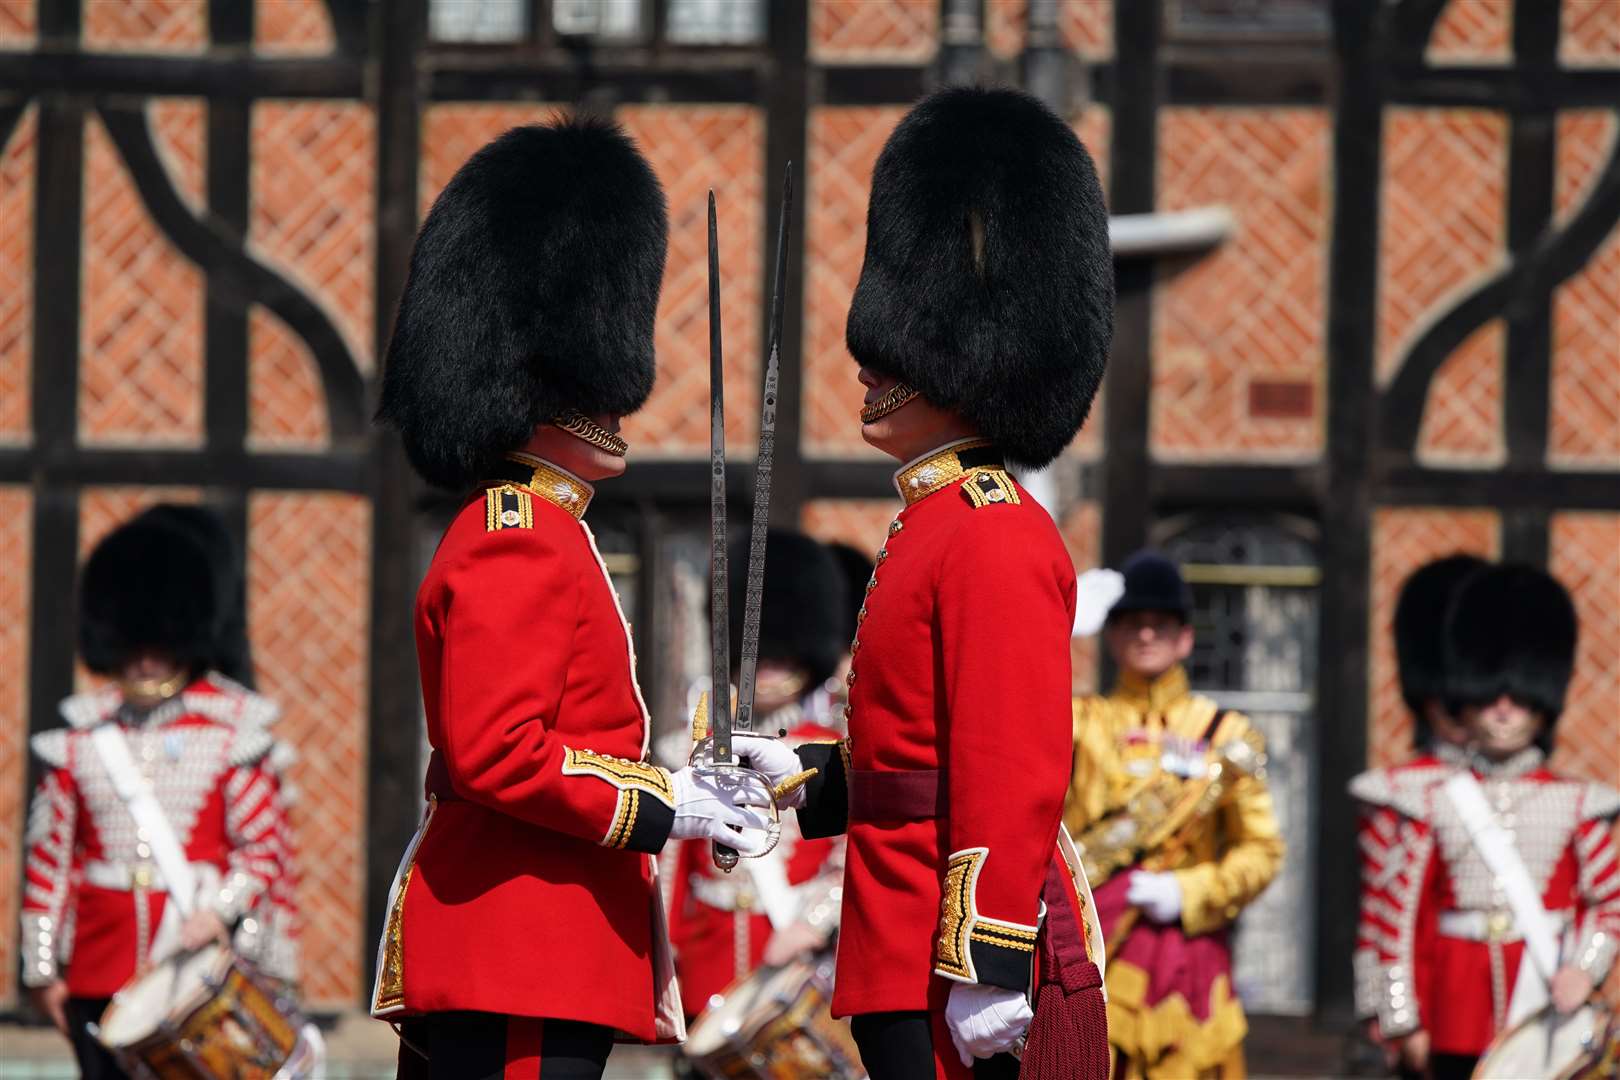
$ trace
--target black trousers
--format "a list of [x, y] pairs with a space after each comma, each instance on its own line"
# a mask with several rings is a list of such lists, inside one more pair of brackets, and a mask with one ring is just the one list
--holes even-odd
[[1430, 1076], [1435, 1080], [1468, 1080], [1479, 1061], [1477, 1057], [1462, 1055], [1436, 1053], [1431, 1055], [1430, 1066]]
[[[936, 1074], [932, 1032], [928, 1013], [920, 1011], [859, 1014], [851, 1018], [851, 1029], [870, 1080], [934, 1080]], [[1019, 1061], [1010, 1054], [1001, 1054], [989, 1059], [976, 1059], [973, 1069], [974, 1080], [1016, 1080], [1019, 1070]], [[954, 1045], [945, 1052], [956, 1053]]]
[[100, 1021], [110, 1002], [111, 998], [68, 998], [66, 1011], [71, 1042], [81, 1076], [87, 1080], [124, 1080], [127, 1076], [114, 1056], [89, 1033], [89, 1025]]
[[398, 1080], [505, 1080], [509, 1075], [524, 1080], [600, 1080], [613, 1044], [613, 1031], [604, 1027], [571, 1021], [542, 1019], [473, 1012], [446, 1012], [410, 1019], [402, 1023]]

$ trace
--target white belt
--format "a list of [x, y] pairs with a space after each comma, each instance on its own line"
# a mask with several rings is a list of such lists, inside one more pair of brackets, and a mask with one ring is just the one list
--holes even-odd
[[719, 880], [700, 873], [695, 873], [688, 878], [693, 897], [704, 905], [724, 911], [750, 910], [758, 905], [758, 898], [750, 882], [741, 882], [730, 880]]
[[[1509, 909], [1492, 910], [1456, 910], [1440, 912], [1436, 927], [1441, 936], [1472, 941], [1505, 943], [1523, 940], [1524, 935]], [[1547, 914], [1562, 927], [1568, 925], [1572, 913], [1568, 911], [1554, 911]]]
[[[162, 892], [168, 891], [168, 886], [157, 864], [151, 861], [115, 862], [100, 860], [89, 860], [84, 867], [84, 880], [89, 884], [104, 889], [130, 891], [136, 888]], [[199, 867], [213, 865], [197, 863], [192, 865]]]

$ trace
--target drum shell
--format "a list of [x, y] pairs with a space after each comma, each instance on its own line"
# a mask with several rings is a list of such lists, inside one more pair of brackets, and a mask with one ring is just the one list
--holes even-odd
[[715, 1023], [717, 1010], [709, 1010], [694, 1023], [693, 1038], [688, 1043], [688, 1058], [701, 1073], [716, 1080], [853, 1080], [865, 1076], [848, 1023], [833, 1018], [830, 1009], [830, 957], [822, 964], [796, 962], [784, 968], [762, 968], [735, 984], [722, 995], [723, 1000], [739, 996], [751, 1000], [736, 1031], [722, 1034], [715, 1049], [701, 1054], [689, 1052], [706, 1021]]

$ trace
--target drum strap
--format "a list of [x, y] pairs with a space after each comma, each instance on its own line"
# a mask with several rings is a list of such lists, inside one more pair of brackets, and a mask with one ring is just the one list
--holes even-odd
[[106, 722], [91, 730], [91, 741], [112, 782], [115, 791], [130, 813], [138, 829], [144, 832], [171, 899], [184, 916], [192, 911], [197, 885], [195, 873], [147, 778], [135, 764], [121, 730], [116, 722]]
[[[1559, 957], [1558, 934], [1559, 923], [1548, 916], [1532, 878], [1513, 841], [1495, 815], [1477, 779], [1465, 768], [1454, 773], [1443, 785], [1443, 791], [1459, 815], [1474, 846], [1503, 891], [1532, 963], [1521, 967], [1508, 1020], [1510, 1024], [1539, 1006], [1538, 997], [1545, 1001], [1545, 987], [1557, 969]], [[1541, 994], [1522, 992], [1527, 976], [1539, 976]]]

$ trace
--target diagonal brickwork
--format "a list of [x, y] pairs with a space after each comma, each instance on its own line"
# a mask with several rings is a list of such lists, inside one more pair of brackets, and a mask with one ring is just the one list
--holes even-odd
[[91, 0], [82, 5], [82, 39], [86, 47], [94, 50], [141, 52], [198, 52], [208, 45], [207, 4], [204, 0]]
[[1512, 57], [1512, 0], [1450, 0], [1436, 22], [1428, 43], [1427, 60], [1434, 64], [1491, 63], [1507, 63]]
[[[81, 269], [83, 294], [80, 339], [79, 435], [86, 444], [198, 445], [202, 440], [203, 382], [202, 331], [203, 297], [201, 273], [173, 247], [148, 216], [125, 166], [99, 120], [91, 120], [86, 128], [84, 223]], [[170, 161], [201, 161], [201, 102], [189, 102], [183, 108], [176, 103], [168, 115], [185, 119], [160, 138], [167, 145], [186, 145], [185, 152], [166, 155]]]
[[834, 62], [923, 60], [933, 55], [938, 43], [939, 6], [934, 0], [818, 0], [810, 6], [810, 46], [812, 57], [820, 62]]
[[18, 49], [31, 47], [36, 42], [38, 31], [37, 0], [0, 0], [0, 47]]
[[1580, 620], [1576, 668], [1559, 726], [1555, 766], [1613, 786], [1620, 775], [1620, 743], [1615, 740], [1616, 720], [1620, 712], [1620, 513], [1567, 513], [1554, 515], [1551, 527], [1551, 571], [1571, 592]]
[[[1165, 209], [1183, 209], [1213, 204], [1229, 206], [1238, 221], [1236, 231], [1217, 250], [1176, 273], [1163, 275], [1155, 291], [1154, 354], [1151, 442], [1156, 456], [1176, 459], [1214, 455], [1296, 460], [1319, 454], [1323, 443], [1322, 394], [1329, 121], [1325, 111], [1312, 109], [1171, 109], [1160, 112], [1159, 204]], [[1256, 416], [1250, 402], [1254, 383], [1285, 383], [1304, 396], [1307, 407], [1288, 417]]]
[[329, 12], [323, 0], [256, 0], [254, 8], [254, 47], [257, 52], [287, 55], [317, 55], [329, 53], [335, 49], [336, 37]]
[[27, 742], [28, 669], [32, 563], [32, 493], [20, 486], [0, 486], [0, 549], [6, 556], [0, 563], [0, 672], [13, 673], [0, 684], [0, 1007], [9, 1007], [16, 999], [17, 961], [15, 931], [19, 900], [16, 884], [20, 881], [28, 762]]
[[1483, 466], [1496, 465], [1505, 461], [1506, 452], [1503, 422], [1503, 397], [1506, 333], [1504, 320], [1493, 319], [1471, 334], [1442, 365], [1431, 382], [1418, 438], [1417, 457], [1423, 464]]
[[15, 224], [0, 231], [0, 443], [26, 443], [31, 437], [31, 384], [34, 231], [32, 219], [37, 131], [36, 111], [29, 108], [0, 151], [0, 221]]
[[1564, 63], [1583, 65], [1620, 65], [1620, 5], [1607, 0], [1563, 0], [1560, 10], [1561, 25], [1560, 58]]
[[252, 450], [321, 450], [330, 444], [329, 418], [317, 364], [306, 343], [263, 306], [252, 305], [249, 316], [249, 427], [246, 444]]

